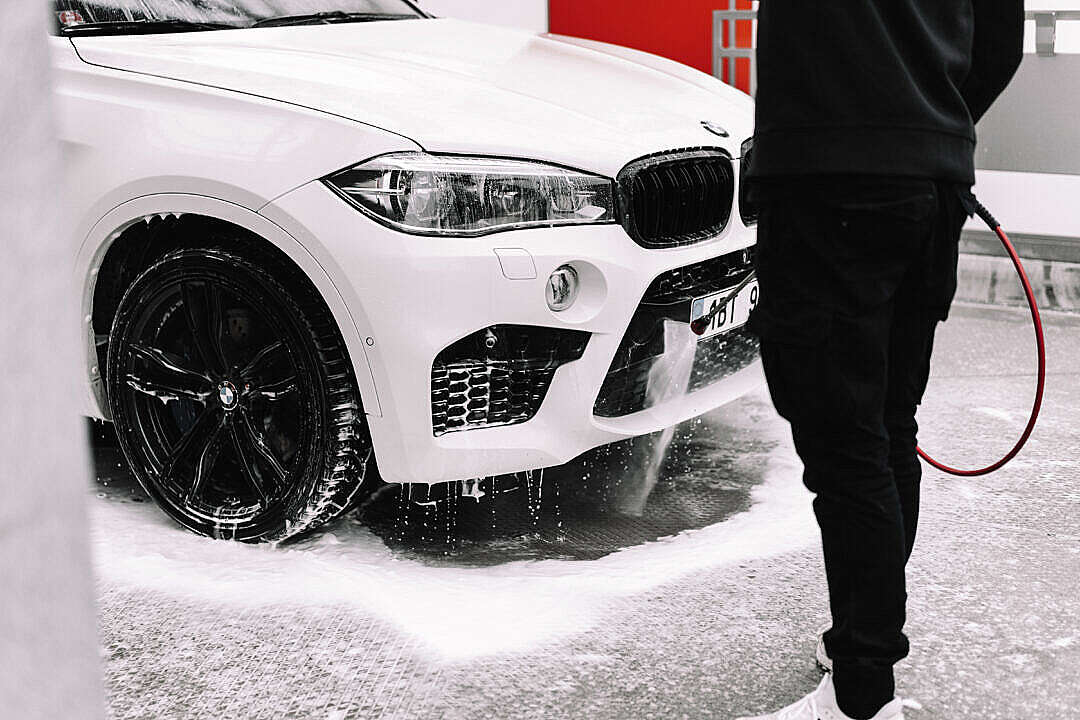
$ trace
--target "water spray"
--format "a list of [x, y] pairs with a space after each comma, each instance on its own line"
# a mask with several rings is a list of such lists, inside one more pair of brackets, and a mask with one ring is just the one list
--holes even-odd
[[[1022, 449], [1032, 434], [1040, 412], [1045, 388], [1046, 358], [1044, 335], [1041, 318], [1034, 292], [1017, 252], [1004, 230], [991, 213], [972, 195], [964, 195], [963, 200], [968, 212], [979, 216], [998, 237], [1010, 258], [1023, 286], [1035, 331], [1038, 362], [1036, 394], [1027, 424], [1019, 439], [1008, 453], [997, 461], [985, 467], [967, 470], [955, 468], [935, 460], [920, 447], [916, 448], [919, 456], [934, 468], [955, 476], [974, 477], [989, 474], [1001, 468], [1013, 459]], [[724, 302], [719, 304], [706, 314], [691, 323], [691, 330], [700, 337], [705, 332], [718, 312], [726, 307], [757, 275], [752, 270], [729, 294]]]

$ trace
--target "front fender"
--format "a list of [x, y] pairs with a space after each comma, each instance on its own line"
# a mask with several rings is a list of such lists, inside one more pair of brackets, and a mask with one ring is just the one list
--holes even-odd
[[149, 195], [133, 199], [114, 208], [95, 223], [86, 235], [79, 250], [74, 268], [77, 286], [81, 288], [82, 330], [84, 374], [88, 381], [84, 402], [85, 413], [91, 417], [108, 418], [101, 374], [99, 370], [92, 323], [94, 295], [98, 271], [111, 245], [127, 228], [149, 216], [164, 214], [197, 214], [232, 223], [259, 236], [285, 253], [310, 279], [330, 309], [349, 351], [366, 414], [380, 416], [382, 411], [365, 348], [365, 336], [330, 275], [316, 258], [318, 254], [273, 221], [246, 207], [203, 195], [170, 193]]

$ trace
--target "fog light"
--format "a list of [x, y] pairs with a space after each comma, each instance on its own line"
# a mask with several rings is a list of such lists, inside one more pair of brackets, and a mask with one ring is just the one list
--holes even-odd
[[580, 285], [577, 271], [569, 265], [563, 265], [555, 270], [549, 277], [546, 290], [547, 304], [552, 311], [559, 312], [568, 309], [576, 300]]

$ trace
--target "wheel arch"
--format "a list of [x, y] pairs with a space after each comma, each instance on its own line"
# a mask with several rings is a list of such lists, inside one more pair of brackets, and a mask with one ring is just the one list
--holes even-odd
[[96, 222], [83, 241], [76, 262], [76, 281], [81, 289], [83, 364], [88, 390], [85, 400], [85, 413], [91, 417], [108, 418], [109, 412], [100, 360], [100, 349], [107, 350], [107, 338], [103, 346], [98, 337], [108, 334], [120, 297], [109, 288], [131, 274], [147, 266], [149, 259], [160, 257], [170, 246], [148, 247], [154, 236], [155, 218], [190, 216], [233, 226], [254, 236], [282, 254], [310, 280], [328, 307], [346, 344], [366, 414], [380, 416], [382, 411], [365, 347], [365, 338], [372, 334], [361, 309], [349, 309], [334, 281], [308, 248], [274, 222], [243, 206], [206, 196], [183, 194], [158, 194], [140, 197], [117, 206]]

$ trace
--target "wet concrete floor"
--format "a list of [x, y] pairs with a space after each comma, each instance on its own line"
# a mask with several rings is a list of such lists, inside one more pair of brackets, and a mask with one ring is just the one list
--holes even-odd
[[[766, 394], [760, 392], [680, 428], [641, 518], [618, 513], [629, 448], [612, 457], [592, 457], [545, 477], [510, 482], [480, 501], [461, 497], [447, 544], [448, 504], [434, 510], [408, 508], [412, 531], [401, 529], [402, 499], [393, 487], [316, 537], [278, 548], [251, 548], [198, 538], [173, 527], [126, 475], [115, 448], [100, 442], [91, 510], [109, 709], [116, 718], [726, 718], [788, 702], [814, 686], [819, 677], [812, 661], [813, 633], [827, 615], [818, 540], [783, 423], [774, 418]], [[1047, 317], [1051, 373], [1045, 415], [1028, 451], [1008, 469], [986, 479], [956, 480], [928, 471], [924, 484], [923, 520], [909, 575], [911, 656], [897, 668], [910, 719], [1077, 717], [1080, 686], [1080, 317]], [[921, 413], [924, 446], [957, 463], [973, 463], [1005, 450], [1024, 424], [1032, 390], [1033, 362], [1025, 316], [1018, 311], [961, 306], [941, 331], [928, 398]]]

